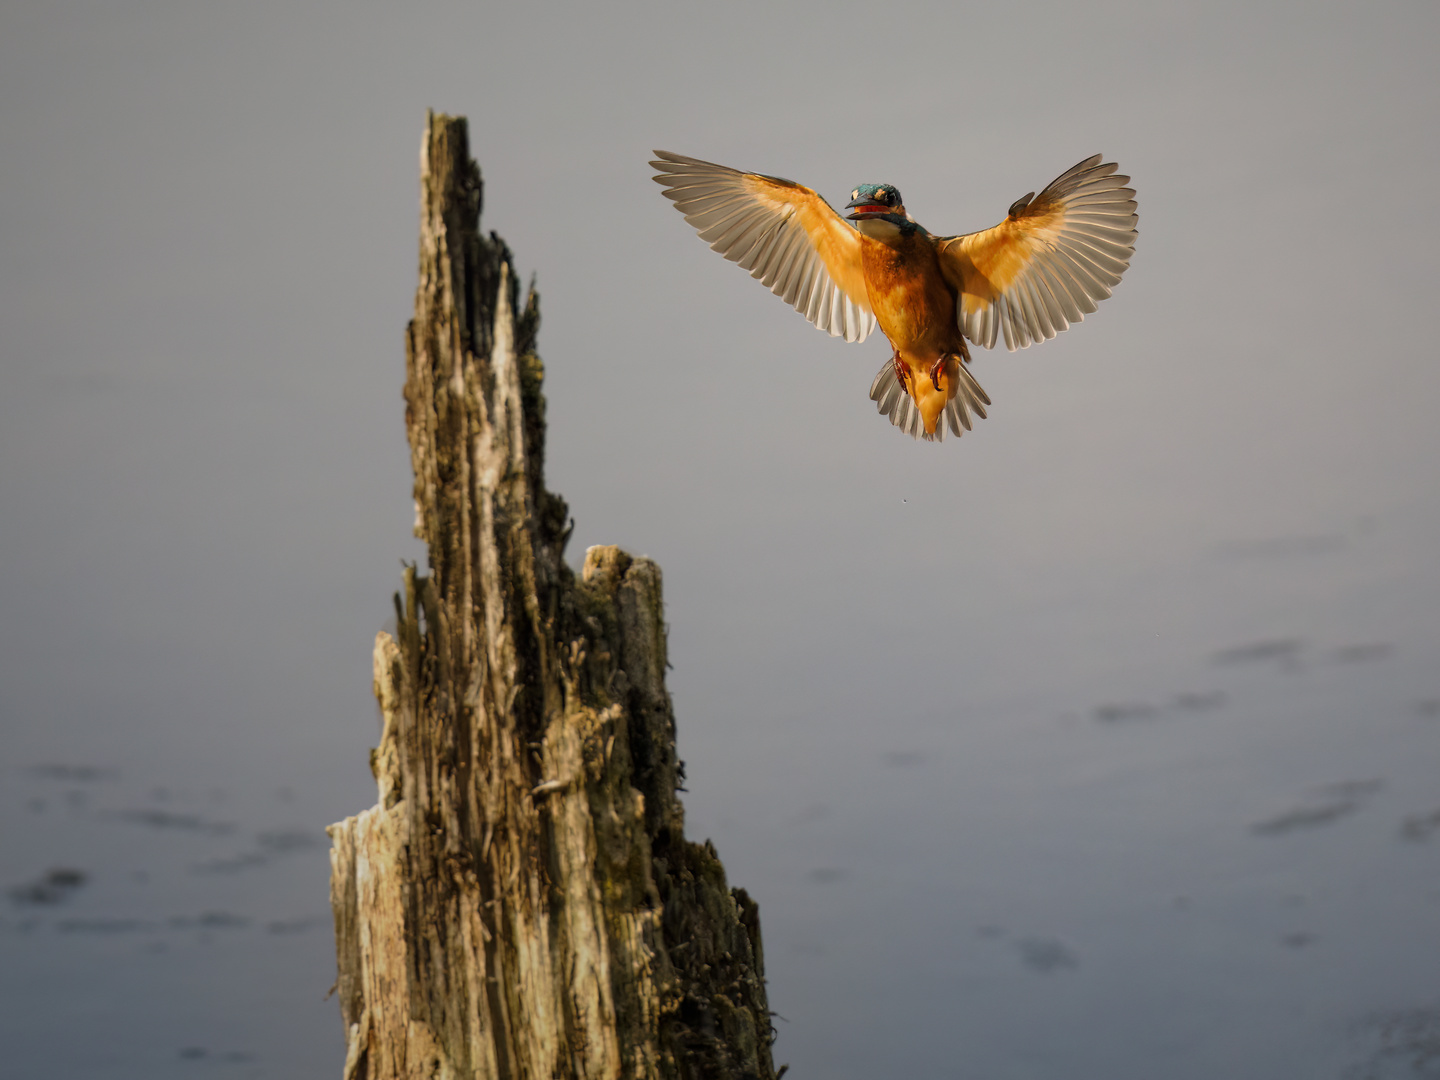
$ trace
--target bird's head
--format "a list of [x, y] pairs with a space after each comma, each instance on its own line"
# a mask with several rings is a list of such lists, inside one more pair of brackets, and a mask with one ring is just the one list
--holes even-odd
[[893, 217], [905, 221], [907, 217], [899, 191], [894, 186], [887, 184], [863, 184], [852, 190], [852, 198], [846, 207], [855, 211], [848, 216], [851, 221], [862, 221], [870, 218], [883, 217]]
[[849, 220], [854, 221], [861, 232], [876, 239], [892, 242], [919, 229], [906, 211], [899, 190], [888, 184], [863, 184], [852, 190], [852, 199], [846, 206], [854, 211], [848, 215]]

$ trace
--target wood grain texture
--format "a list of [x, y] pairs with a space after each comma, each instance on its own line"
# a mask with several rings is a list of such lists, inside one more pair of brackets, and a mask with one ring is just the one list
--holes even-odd
[[429, 574], [408, 567], [396, 602], [397, 632], [377, 635], [373, 679], [384, 727], [371, 764], [379, 787], [377, 805], [330, 828], [340, 1008], [348, 1034], [344, 1080], [410, 1077], [579, 1078], [774, 1078], [757, 908], [742, 890], [731, 890], [713, 846], [685, 840], [673, 711], [664, 680], [666, 649], [660, 568], [610, 547], [591, 548], [578, 579], [563, 560], [569, 509], [543, 485], [543, 367], [535, 351], [539, 301], [532, 291], [521, 307], [508, 249], [478, 232], [482, 189], [463, 118], [430, 115], [423, 147], [420, 282], [407, 339], [406, 419], [415, 478], [416, 532], [429, 545]]

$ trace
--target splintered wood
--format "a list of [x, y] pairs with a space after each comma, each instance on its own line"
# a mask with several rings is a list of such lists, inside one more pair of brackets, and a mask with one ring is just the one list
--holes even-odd
[[406, 419], [415, 478], [416, 532], [429, 545], [429, 574], [408, 567], [396, 601], [397, 633], [377, 635], [373, 682], [384, 724], [371, 764], [379, 787], [377, 805], [330, 828], [340, 1007], [348, 1034], [344, 1079], [485, 1077], [506, 1080], [630, 1078], [774, 1080], [757, 908], [741, 889], [730, 890], [714, 848], [685, 840], [673, 712], [665, 685], [666, 649], [659, 566], [611, 547], [591, 548], [578, 581], [561, 556], [569, 533], [567, 504], [543, 486], [543, 367], [535, 352], [539, 300], [532, 291], [521, 305], [509, 252], [499, 239], [478, 233], [482, 188], [463, 118], [430, 115], [423, 150], [420, 282], [407, 339]]

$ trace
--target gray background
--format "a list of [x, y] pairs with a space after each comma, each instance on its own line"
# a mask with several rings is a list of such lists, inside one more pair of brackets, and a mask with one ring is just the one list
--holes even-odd
[[[1433, 1076], [1440, 1063], [1440, 512], [1434, 319], [1439, 15], [1434, 4], [1220, 3], [699, 5], [7, 4], [0, 12], [0, 553], [0, 1075], [338, 1077], [344, 1049], [333, 999], [323, 825], [372, 804], [369, 649], [414, 542], [399, 390], [415, 270], [418, 144], [426, 107], [467, 115], [486, 182], [484, 219], [540, 277], [550, 422], [549, 479], [575, 513], [572, 564], [589, 544], [617, 542], [663, 565], [691, 835], [714, 838], [732, 877], [760, 900], [780, 1060], [801, 1077], [1221, 1078]], [[961, 441], [915, 445], [875, 415], [865, 393], [887, 347], [831, 340], [701, 244], [648, 178], [653, 146], [799, 179], [835, 201], [860, 181], [897, 183], [916, 219], [940, 234], [989, 227], [1012, 201], [1096, 150], [1120, 162], [1140, 194], [1140, 242], [1127, 280], [1090, 320], [1032, 351], [976, 355], [992, 415]], [[83, 871], [78, 888], [45, 877], [57, 867]]]

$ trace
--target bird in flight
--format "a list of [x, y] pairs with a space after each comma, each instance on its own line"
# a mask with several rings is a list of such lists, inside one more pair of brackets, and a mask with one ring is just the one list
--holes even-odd
[[849, 342], [863, 341], [878, 324], [894, 351], [871, 383], [870, 397], [892, 424], [916, 438], [940, 442], [947, 428], [957, 437], [972, 426], [971, 414], [983, 418], [990, 399], [969, 370], [969, 342], [991, 349], [1001, 338], [1010, 351], [1053, 337], [1094, 310], [1119, 281], [1134, 251], [1137, 216], [1130, 180], [1097, 154], [1066, 171], [1039, 193], [1016, 199], [1004, 220], [988, 230], [957, 236], [934, 236], [908, 215], [898, 190], [890, 184], [864, 184], [851, 191], [848, 222], [812, 189], [783, 178], [742, 171], [669, 152], [656, 151], [654, 180], [711, 248], [740, 265], [818, 327]]

